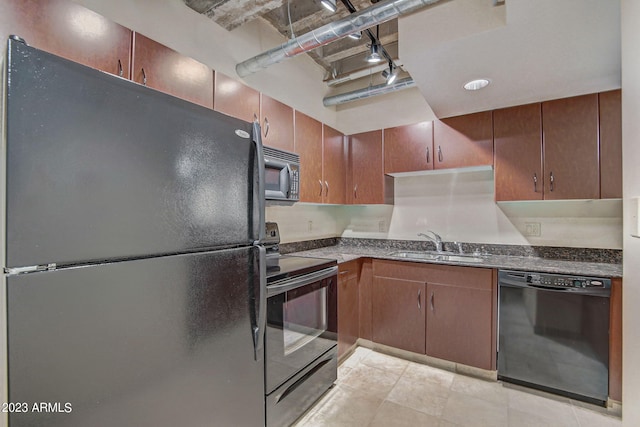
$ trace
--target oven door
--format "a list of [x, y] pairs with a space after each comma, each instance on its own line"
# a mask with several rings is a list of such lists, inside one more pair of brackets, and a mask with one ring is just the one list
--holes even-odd
[[337, 267], [331, 267], [320, 271], [282, 280], [268, 286], [267, 295], [267, 322], [265, 347], [266, 357], [266, 393], [268, 394], [337, 344]]

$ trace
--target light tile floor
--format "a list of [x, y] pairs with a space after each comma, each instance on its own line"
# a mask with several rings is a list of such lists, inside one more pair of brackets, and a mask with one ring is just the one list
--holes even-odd
[[621, 426], [620, 418], [606, 414], [604, 409], [560, 397], [551, 398], [495, 382], [481, 380], [397, 358], [360, 347], [338, 368], [338, 380], [335, 386], [327, 393], [296, 423], [296, 427], [333, 426], [365, 427], [422, 426], [487, 426], [496, 427], [545, 426], [608, 427]]

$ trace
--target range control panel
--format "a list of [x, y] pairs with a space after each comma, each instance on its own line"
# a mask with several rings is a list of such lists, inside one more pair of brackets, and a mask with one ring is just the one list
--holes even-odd
[[564, 275], [554, 274], [528, 273], [526, 276], [527, 283], [549, 287], [566, 288], [581, 288], [585, 289], [590, 288], [609, 289], [611, 286], [611, 280], [609, 279]]

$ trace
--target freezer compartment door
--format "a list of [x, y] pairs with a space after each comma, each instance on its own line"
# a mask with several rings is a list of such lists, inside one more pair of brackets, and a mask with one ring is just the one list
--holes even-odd
[[[28, 413], [10, 413], [10, 426], [206, 426], [262, 426], [264, 422], [264, 371], [262, 358], [256, 361], [254, 335], [262, 292], [259, 281], [259, 256], [257, 248], [245, 248], [197, 254], [172, 256], [8, 277], [8, 297], [9, 401], [28, 403]], [[34, 412], [33, 404], [58, 403], [61, 411]], [[65, 412], [67, 402], [71, 411]]]
[[68, 264], [176, 253], [250, 244], [259, 239], [260, 214], [259, 155], [254, 139], [259, 140], [259, 127], [221, 114], [120, 78], [75, 63], [10, 40], [6, 116], [7, 154], [7, 267], [20, 267], [53, 263]]

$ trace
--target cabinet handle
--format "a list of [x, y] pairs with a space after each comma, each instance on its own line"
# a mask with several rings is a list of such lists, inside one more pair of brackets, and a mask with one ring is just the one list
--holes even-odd
[[350, 272], [347, 270], [345, 271], [339, 272], [339, 276], [340, 275], [348, 274]]
[[356, 184], [354, 188], [354, 199], [357, 199], [357, 191], [358, 185]]
[[554, 176], [552, 171], [550, 174], [550, 190], [551, 192], [554, 191]]
[[438, 146], [438, 158], [439, 162], [442, 162], [443, 161], [443, 157], [441, 148], [442, 147]]
[[325, 196], [328, 197], [329, 187], [329, 185], [327, 181], [325, 179]]
[[419, 309], [421, 309], [421, 290], [418, 290], [417, 302], [418, 308]]
[[264, 132], [264, 137], [266, 138], [268, 134], [269, 130], [269, 123], [267, 117], [265, 117], [264, 120], [265, 129]]
[[143, 85], [147, 86], [147, 79], [146, 74], [144, 68], [141, 68], [141, 70], [143, 77]]
[[426, 149], [426, 160], [428, 164], [430, 161], [430, 150], [428, 146]]
[[118, 75], [121, 77], [123, 77], [123, 69], [122, 64], [120, 59], [118, 59]]
[[430, 306], [432, 313], [434, 310], [434, 294], [432, 291], [430, 298]]
[[319, 196], [322, 196], [323, 189], [323, 185], [321, 180], [319, 180], [320, 189]]
[[533, 175], [534, 191], [535, 192], [537, 192], [537, 181], [538, 183], [537, 175], [535, 172]]

